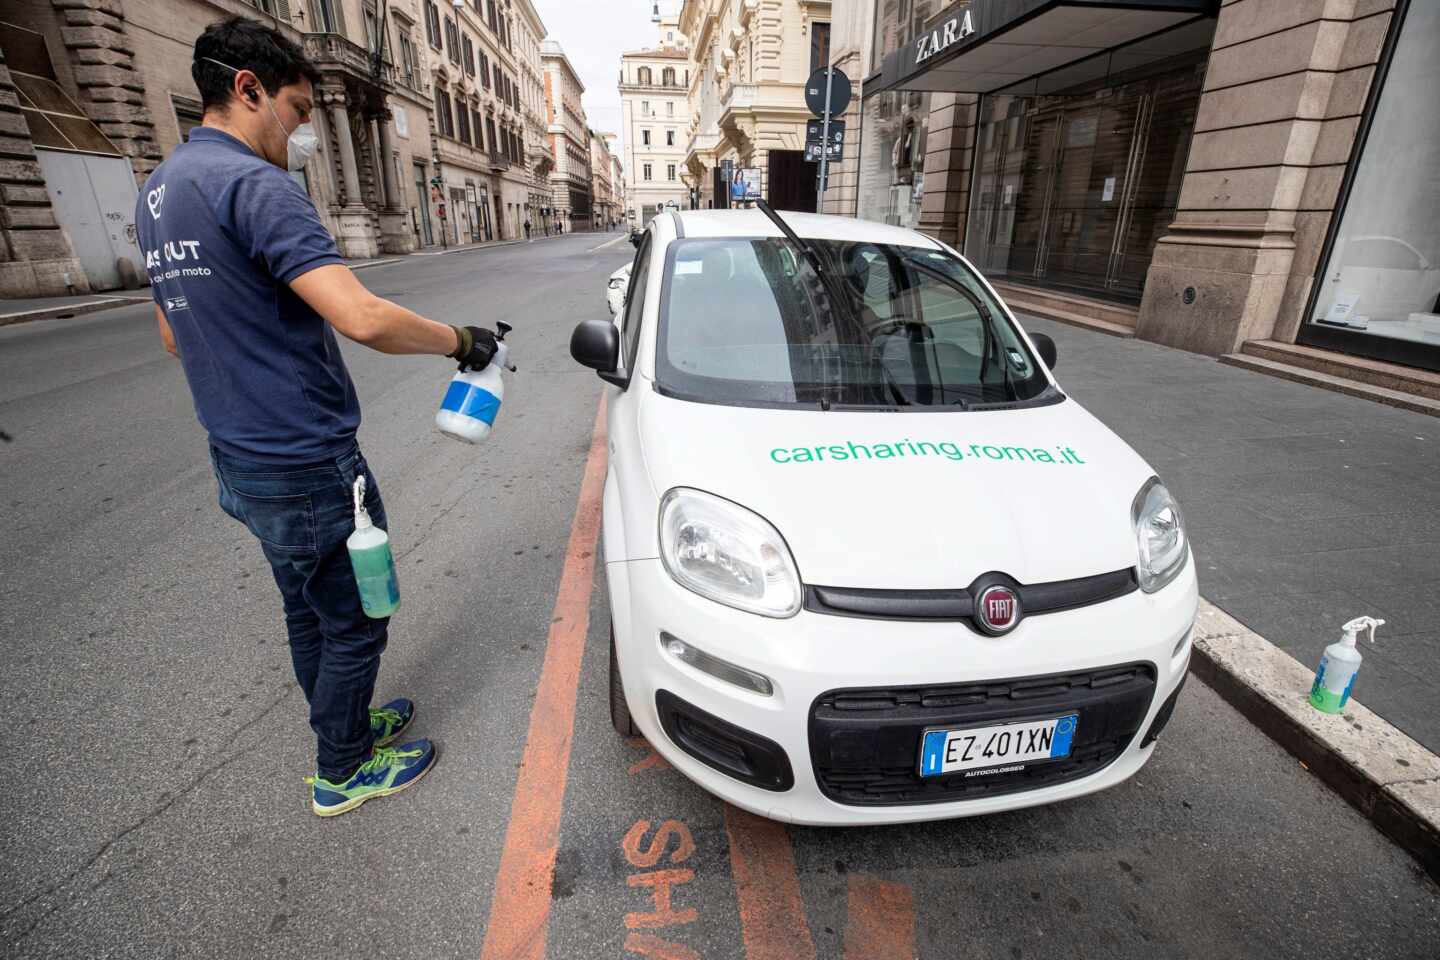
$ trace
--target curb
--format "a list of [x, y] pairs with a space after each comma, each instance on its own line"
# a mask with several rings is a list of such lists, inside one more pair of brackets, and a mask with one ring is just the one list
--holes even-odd
[[1432, 878], [1440, 883], [1440, 758], [1352, 698], [1343, 714], [1328, 715], [1313, 709], [1306, 700], [1314, 672], [1285, 652], [1202, 598], [1195, 628], [1191, 671], [1365, 816], [1384, 834], [1412, 855]]
[[153, 299], [149, 295], [141, 297], [137, 296], [126, 296], [106, 298], [58, 307], [50, 307], [13, 313], [0, 314], [0, 326], [15, 324], [38, 320], [67, 318], [133, 304], [149, 302]]

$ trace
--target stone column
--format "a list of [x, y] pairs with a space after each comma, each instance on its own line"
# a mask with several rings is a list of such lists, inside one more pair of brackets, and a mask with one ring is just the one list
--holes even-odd
[[395, 170], [393, 160], [394, 153], [391, 116], [387, 113], [377, 118], [381, 159], [381, 171], [387, 210], [404, 209], [403, 197], [395, 179]]
[[381, 251], [381, 244], [369, 211], [362, 202], [357, 163], [344, 90], [331, 88], [321, 91], [321, 97], [327, 108], [334, 134], [339, 146], [345, 201], [339, 212], [337, 243], [343, 255], [350, 258], [363, 259], [375, 257]]
[[386, 155], [382, 152], [378, 128], [385, 122], [372, 114], [366, 120], [371, 148], [372, 171], [378, 210], [389, 209], [392, 184], [385, 175], [386, 164]]
[[[380, 181], [383, 186], [384, 198], [379, 217], [381, 228], [381, 247], [385, 253], [408, 253], [417, 248], [417, 242], [401, 185], [397, 183], [395, 175], [392, 122], [392, 114], [388, 110], [374, 115], [372, 131], [378, 128], [377, 161], [380, 167]], [[422, 195], [421, 203], [426, 202]]]
[[1221, 6], [1174, 222], [1157, 244], [1147, 276], [1136, 335], [1177, 347], [1214, 355], [1233, 353], [1246, 341], [1293, 337], [1336, 196], [1353, 134], [1391, 17], [1392, 0], [1348, 4], [1314, 0], [1283, 3], [1234, 2]]
[[333, 130], [339, 146], [345, 195], [345, 207], [350, 208], [362, 206], [359, 176], [352, 134], [349, 122], [345, 93], [341, 90], [327, 90], [322, 95], [328, 108]]

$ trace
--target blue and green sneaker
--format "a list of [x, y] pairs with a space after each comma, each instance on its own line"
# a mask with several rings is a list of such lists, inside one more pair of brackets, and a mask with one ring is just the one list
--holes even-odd
[[312, 809], [318, 816], [329, 817], [345, 813], [373, 798], [391, 795], [414, 785], [434, 764], [437, 758], [437, 749], [428, 739], [420, 739], [396, 748], [376, 747], [370, 758], [357, 769], [346, 782], [337, 784], [319, 776], [305, 778], [313, 787]]
[[370, 708], [369, 713], [370, 723], [374, 737], [374, 746], [379, 747], [387, 746], [396, 740], [407, 729], [414, 717], [416, 709], [412, 701], [405, 698], [396, 698], [380, 708]]

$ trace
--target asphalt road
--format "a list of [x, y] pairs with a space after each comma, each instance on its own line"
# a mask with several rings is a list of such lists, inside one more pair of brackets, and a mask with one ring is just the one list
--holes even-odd
[[[1198, 682], [1191, 682], [1151, 766], [1122, 787], [1065, 805], [976, 820], [873, 830], [786, 829], [731, 811], [610, 729], [606, 712], [604, 574], [566, 560], [601, 384], [567, 357], [574, 322], [604, 315], [604, 277], [627, 259], [630, 247], [585, 235], [382, 265], [360, 274], [366, 285], [441, 321], [511, 322], [517, 364], [497, 431], [481, 449], [438, 437], [430, 421], [450, 373], [446, 362], [345, 350], [366, 411], [360, 439], [385, 494], [404, 598], [381, 673], [379, 696], [410, 695], [421, 705], [415, 730], [440, 742], [441, 764], [417, 789], [329, 822], [310, 815], [303, 781], [314, 755], [303, 702], [292, 681], [276, 593], [256, 543], [222, 513], [179, 365], [160, 352], [148, 306], [0, 329], [0, 473], [0, 707], [10, 752], [0, 808], [0, 955], [7, 957], [481, 957], [492, 920], [527, 937], [525, 956], [718, 958], [897, 957], [1431, 957], [1440, 936], [1440, 892], [1405, 855]], [[574, 642], [580, 665], [572, 729], [550, 723], [547, 656], [562, 580], [591, 618]], [[518, 785], [535, 708], [539, 731], [570, 750], [553, 841]], [[520, 916], [494, 895], [508, 845], [555, 847], [553, 878]]]

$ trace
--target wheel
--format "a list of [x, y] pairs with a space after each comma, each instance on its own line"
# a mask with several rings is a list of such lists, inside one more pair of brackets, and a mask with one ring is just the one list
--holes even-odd
[[612, 723], [616, 730], [623, 736], [629, 738], [642, 735], [634, 723], [629, 710], [624, 691], [618, 662], [613, 627], [610, 630], [609, 661], [609, 706]]

